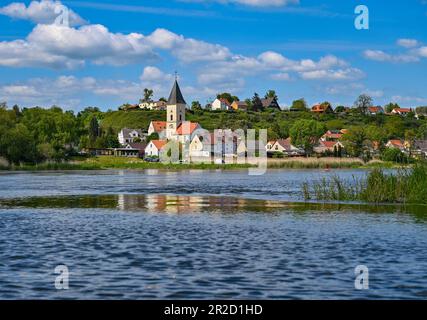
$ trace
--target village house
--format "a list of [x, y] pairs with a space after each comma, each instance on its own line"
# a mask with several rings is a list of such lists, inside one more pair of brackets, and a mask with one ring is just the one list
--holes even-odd
[[223, 98], [218, 99], [218, 98], [212, 102], [211, 107], [212, 110], [220, 110], [227, 111], [232, 109], [232, 107], [228, 100]]
[[128, 143], [126, 146], [127, 150], [128, 149], [138, 150], [139, 154], [138, 156], [142, 158], [145, 154], [145, 149], [147, 145], [145, 142], [140, 142], [142, 143]]
[[266, 150], [267, 152], [272, 151], [273, 146], [276, 142], [276, 140], [270, 140], [272, 141], [268, 141], [266, 145]]
[[326, 104], [317, 104], [312, 107], [311, 112], [319, 114], [330, 113], [334, 113], [334, 111], [330, 105]]
[[165, 101], [160, 100], [158, 101], [143, 102], [139, 104], [139, 108], [143, 109], [154, 110], [166, 110], [167, 104], [167, 102]]
[[368, 107], [368, 114], [373, 116], [376, 115], [383, 114], [385, 113], [384, 109], [380, 106], [375, 106], [377, 107], [372, 106], [374, 107]]
[[145, 134], [139, 129], [131, 129], [123, 128], [118, 134], [118, 140], [121, 145], [125, 145], [129, 143], [142, 141], [145, 140]]
[[180, 124], [177, 129], [175, 135], [171, 136], [171, 139], [174, 140], [178, 141], [183, 144], [190, 143], [194, 137], [198, 129], [202, 129], [199, 123], [186, 121]]
[[162, 152], [162, 151], [167, 144], [167, 141], [165, 140], [153, 140], [146, 146], [145, 151], [145, 156], [148, 157], [160, 157]]
[[316, 145], [313, 149], [313, 151], [317, 154], [341, 154], [342, 150], [344, 150], [344, 145], [339, 141], [334, 140], [330, 141], [326, 141], [320, 140], [318, 145]]
[[391, 113], [397, 115], [401, 115], [405, 116], [409, 114], [410, 113], [411, 113], [414, 111], [410, 108], [394, 108]]
[[164, 139], [166, 136], [166, 132], [167, 122], [165, 121], [151, 121], [148, 130], [148, 136], [153, 135], [151, 134], [156, 133], [159, 135], [159, 139]]
[[[286, 139], [282, 139], [276, 140], [269, 150], [267, 150], [267, 154], [272, 155], [270, 154], [274, 153], [278, 152], [288, 156], [303, 156], [305, 155], [305, 151], [291, 144], [291, 140], [292, 139], [288, 138]], [[266, 148], [268, 148], [267, 145]]]
[[341, 129], [343, 130], [328, 130], [320, 139], [320, 141], [339, 141], [347, 131], [346, 129]]
[[276, 97], [271, 97], [273, 98], [269, 98], [261, 99], [262, 104], [264, 108], [272, 108], [276, 109], [281, 110], [281, 109]]
[[404, 141], [396, 139], [391, 139], [393, 140], [389, 140], [385, 146], [388, 148], [395, 148], [401, 150], [403, 152], [405, 152], [405, 145]]
[[246, 102], [244, 101], [234, 101], [231, 105], [232, 109], [237, 111], [238, 110], [246, 111], [248, 110], [248, 106]]
[[220, 157], [226, 157], [245, 156], [247, 151], [246, 145], [244, 140], [230, 130], [218, 130], [215, 137], [215, 133], [201, 134], [195, 135], [191, 142], [190, 147], [190, 157], [209, 157], [213, 155]]

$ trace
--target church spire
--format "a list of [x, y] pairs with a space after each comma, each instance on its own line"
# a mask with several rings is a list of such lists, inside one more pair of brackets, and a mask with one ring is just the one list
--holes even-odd
[[171, 92], [168, 101], [168, 105], [186, 104], [186, 102], [184, 99], [179, 86], [178, 83], [177, 78], [176, 78]]

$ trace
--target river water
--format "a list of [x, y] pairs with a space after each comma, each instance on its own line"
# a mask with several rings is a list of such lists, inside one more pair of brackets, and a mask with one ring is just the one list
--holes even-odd
[[[262, 176], [249, 176], [246, 171], [185, 171], [173, 172], [148, 170], [144, 171], [120, 171], [0, 173], [0, 299], [296, 299], [427, 299], [427, 213], [424, 207], [408, 208], [389, 206], [367, 206], [359, 204], [305, 204], [302, 198], [300, 183], [330, 177], [331, 172], [316, 170], [272, 170]], [[369, 290], [355, 289], [355, 267], [365, 265], [369, 271]], [[68, 290], [58, 290], [55, 285], [58, 275], [55, 271], [56, 266], [67, 266], [68, 272]], [[345, 179], [364, 176], [365, 170], [343, 170], [333, 172]]]

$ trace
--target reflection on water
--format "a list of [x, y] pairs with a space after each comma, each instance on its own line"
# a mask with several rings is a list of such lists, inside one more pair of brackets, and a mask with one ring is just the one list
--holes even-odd
[[364, 204], [336, 203], [293, 202], [239, 198], [235, 197], [201, 196], [188, 196], [153, 194], [142, 195], [128, 194], [120, 194], [118, 195], [85, 195], [17, 198], [7, 199], [0, 199], [0, 208], [26, 207], [33, 208], [90, 208], [117, 209], [123, 211], [135, 211], [153, 213], [184, 214], [205, 212], [222, 213], [257, 212], [261, 213], [288, 212], [300, 213], [309, 212], [330, 212], [334, 211], [344, 213], [348, 212], [373, 213], [409, 213], [421, 220], [427, 219], [427, 206], [381, 205]]

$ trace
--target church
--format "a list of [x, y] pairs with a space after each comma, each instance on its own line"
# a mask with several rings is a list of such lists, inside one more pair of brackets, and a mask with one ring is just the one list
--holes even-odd
[[186, 121], [186, 107], [187, 105], [176, 78], [167, 103], [166, 121], [151, 121], [148, 131], [148, 135], [155, 133], [159, 135], [159, 140], [153, 140], [146, 146], [145, 153], [147, 157], [158, 156], [167, 149], [167, 143], [170, 141], [175, 141], [186, 147], [184, 153], [192, 159], [199, 158], [203, 161], [216, 155], [221, 159], [225, 157], [236, 157], [234, 156], [245, 154], [247, 150], [244, 137], [243, 138], [237, 135], [230, 130], [218, 129], [215, 133], [211, 133], [201, 127], [199, 123], [195, 122]]
[[159, 134], [159, 140], [155, 141], [154, 144], [163, 145], [163, 143], [158, 143], [158, 141], [166, 142], [167, 141], [176, 141], [183, 144], [190, 143], [196, 134], [197, 130], [202, 129], [199, 123], [186, 121], [186, 107], [187, 105], [180, 88], [176, 78], [167, 102], [166, 113], [166, 121], [152, 121], [148, 129], [148, 135], [155, 133]]

